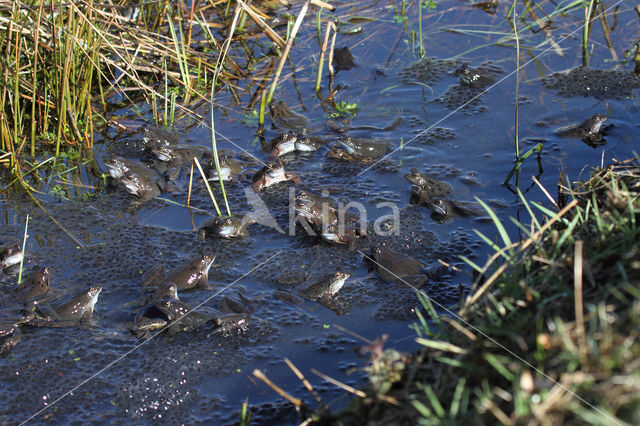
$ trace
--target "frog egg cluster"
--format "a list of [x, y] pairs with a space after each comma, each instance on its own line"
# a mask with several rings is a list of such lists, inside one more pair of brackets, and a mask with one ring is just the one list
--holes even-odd
[[402, 82], [407, 83], [416, 82], [431, 83], [435, 82], [462, 64], [461, 60], [446, 60], [430, 57], [426, 57], [419, 61], [414, 63], [403, 69], [398, 74]]
[[543, 85], [547, 88], [556, 90], [559, 95], [566, 97], [578, 96], [593, 97], [600, 99], [607, 98], [612, 98], [616, 99], [628, 97], [632, 95], [633, 90], [640, 87], [640, 76], [637, 75], [630, 71], [614, 70], [602, 70], [580, 67], [567, 71], [555, 73], [547, 77], [542, 80]]
[[418, 136], [410, 138], [412, 144], [421, 145], [433, 145], [441, 141], [450, 140], [455, 139], [456, 135], [455, 131], [452, 129], [440, 127], [435, 127], [424, 133], [424, 129], [417, 129], [412, 132]]

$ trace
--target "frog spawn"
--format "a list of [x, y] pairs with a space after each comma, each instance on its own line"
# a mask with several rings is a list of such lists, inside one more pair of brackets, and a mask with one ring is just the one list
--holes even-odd
[[546, 88], [556, 90], [558, 94], [565, 97], [582, 96], [586, 97], [590, 96], [599, 99], [605, 99], [610, 98], [615, 99], [626, 98], [632, 96], [635, 89], [640, 88], [640, 76], [637, 75], [630, 71], [612, 70], [601, 70], [581, 67], [577, 67], [567, 71], [555, 73], [546, 77], [541, 81]]

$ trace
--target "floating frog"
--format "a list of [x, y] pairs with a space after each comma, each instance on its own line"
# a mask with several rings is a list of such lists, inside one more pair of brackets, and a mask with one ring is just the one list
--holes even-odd
[[417, 169], [413, 168], [410, 173], [406, 174], [405, 177], [408, 181], [416, 185], [418, 189], [424, 191], [427, 196], [434, 197], [445, 197], [450, 195], [453, 191], [452, 187], [448, 183], [437, 180], [424, 173], [419, 172]]
[[391, 147], [389, 141], [382, 139], [359, 138], [347, 137], [339, 138], [339, 143], [344, 147], [348, 154], [361, 159], [375, 159], [391, 151]]
[[328, 299], [336, 295], [342, 288], [346, 280], [350, 277], [350, 273], [337, 271], [336, 273], [326, 275], [314, 282], [308, 285], [306, 285], [297, 292], [304, 298], [312, 301], [316, 301], [322, 299]]
[[235, 216], [229, 217], [213, 217], [202, 224], [199, 229], [199, 234], [202, 239], [213, 237], [218, 237], [228, 239], [246, 239], [249, 235], [247, 226], [256, 222], [252, 215], [248, 215], [244, 217]]
[[355, 62], [355, 59], [351, 52], [349, 48], [345, 46], [346, 47], [338, 48], [334, 49], [333, 56], [333, 65], [336, 71], [345, 70], [349, 70], [357, 66]]
[[40, 303], [46, 300], [50, 292], [50, 271], [47, 267], [34, 266], [28, 277], [8, 295], [10, 300], [17, 304]]
[[442, 198], [430, 198], [430, 207], [433, 209], [433, 213], [436, 215], [436, 219], [439, 219], [438, 215], [446, 217], [468, 217], [481, 216], [487, 213], [480, 204], [474, 202], [464, 201], [459, 201]]
[[299, 114], [295, 113], [288, 107], [284, 101], [280, 100], [281, 101], [275, 101], [270, 104], [270, 110], [272, 123], [275, 128], [286, 130], [294, 130], [298, 135], [303, 135], [309, 131], [311, 126], [309, 119]]
[[[233, 159], [231, 155], [219, 155], [219, 160], [220, 174], [223, 181], [233, 181], [242, 173], [243, 167]], [[218, 181], [220, 180], [215, 162], [215, 158], [211, 155], [207, 163], [207, 180], [214, 181]]]
[[607, 116], [603, 114], [594, 114], [594, 115], [581, 123], [566, 126], [555, 130], [554, 133], [565, 138], [580, 139], [587, 144], [595, 148], [606, 143], [602, 135], [602, 125], [607, 120]]
[[34, 319], [33, 309], [29, 310], [24, 309], [16, 314], [7, 313], [3, 312], [0, 316], [0, 336], [3, 340], [0, 346], [0, 354], [4, 354], [17, 345], [22, 340], [21, 326], [27, 324]]
[[176, 165], [180, 165], [184, 163], [191, 163], [195, 157], [200, 160], [208, 151], [204, 147], [192, 146], [172, 146], [164, 145], [153, 149], [152, 152], [159, 161], [170, 163]]
[[[454, 71], [454, 75], [459, 76], [461, 84], [473, 88], [483, 88], [491, 85], [495, 83], [495, 78], [487, 74], [492, 70], [486, 67], [473, 69], [469, 68], [467, 62], [461, 66], [461, 67]], [[496, 73], [496, 70], [492, 71]]]
[[276, 157], [282, 156], [290, 153], [296, 151], [296, 146], [295, 146], [298, 136], [296, 132], [291, 130], [277, 136], [268, 143], [267, 146], [273, 156]]
[[379, 277], [384, 281], [390, 283], [401, 283], [408, 284], [414, 287], [420, 287], [428, 282], [428, 277], [425, 271], [425, 265], [416, 259], [410, 256], [394, 250], [382, 244], [372, 246], [372, 254], [370, 258], [365, 259], [371, 262]]
[[221, 314], [216, 310], [209, 308], [201, 308], [195, 310], [179, 300], [170, 299], [156, 302], [155, 306], [166, 315], [167, 319], [171, 323], [168, 329], [169, 334], [173, 335], [182, 332], [192, 331], [202, 326], [209, 324], [215, 325], [216, 329], [214, 333], [226, 334], [233, 330], [245, 328], [248, 320], [248, 315], [244, 314]]
[[261, 191], [263, 189], [280, 182], [291, 180], [297, 185], [301, 182], [299, 178], [295, 173], [285, 171], [283, 163], [277, 160], [267, 164], [253, 176], [253, 190], [257, 192]]
[[343, 215], [345, 226], [352, 227], [357, 223], [360, 223], [359, 236], [366, 236], [367, 223], [359, 217], [346, 211], [345, 207], [349, 204], [340, 204], [333, 198], [326, 196], [319, 196], [307, 191], [301, 191], [296, 197], [295, 210], [310, 221], [324, 223], [329, 226], [338, 224]]
[[142, 135], [142, 139], [145, 145], [151, 149], [163, 146], [170, 146], [178, 144], [178, 140], [177, 136], [168, 132], [163, 129], [157, 127], [149, 126], [144, 126], [139, 129], [139, 131]]
[[90, 288], [79, 293], [66, 303], [53, 305], [49, 304], [36, 306], [35, 317], [28, 324], [34, 326], [59, 327], [76, 326], [82, 321], [91, 319], [99, 295], [102, 289], [100, 286], [91, 286]]
[[143, 339], [148, 339], [153, 331], [160, 330], [168, 325], [169, 321], [166, 314], [156, 307], [156, 302], [160, 302], [162, 300], [159, 300], [146, 306], [137, 313], [134, 324], [130, 328], [131, 332], [138, 338]]
[[123, 184], [127, 192], [140, 198], [141, 203], [148, 201], [154, 197], [160, 195], [161, 191], [159, 186], [156, 182], [132, 173], [127, 173], [120, 178], [119, 182]]
[[138, 161], [124, 158], [119, 156], [110, 156], [105, 163], [105, 164], [111, 177], [117, 180], [127, 174], [133, 174], [149, 180], [153, 180], [158, 178], [157, 172], [147, 165]]
[[11, 244], [13, 245], [0, 246], [0, 270], [3, 270], [17, 264], [21, 261], [23, 253], [21, 247], [17, 244]]
[[340, 315], [345, 314], [345, 308], [333, 299], [336, 294], [342, 289], [346, 280], [350, 277], [349, 273], [338, 271], [337, 272], [328, 274], [321, 277], [302, 284], [300, 289], [296, 289], [292, 292], [284, 289], [279, 289], [274, 292], [274, 297], [289, 303], [300, 305], [304, 304], [304, 299], [319, 303]]
[[178, 290], [185, 290], [199, 288], [208, 288], [208, 273], [216, 257], [213, 253], [192, 258], [188, 263], [176, 267], [167, 272], [163, 266], [154, 266], [143, 276], [142, 287], [155, 286], [157, 282], [166, 283], [172, 283], [176, 284]]

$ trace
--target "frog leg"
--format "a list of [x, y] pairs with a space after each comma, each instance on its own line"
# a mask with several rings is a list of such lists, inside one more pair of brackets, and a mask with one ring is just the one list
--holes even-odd
[[6, 339], [0, 347], [0, 354], [4, 354], [8, 352], [12, 348], [16, 346], [22, 339], [22, 334], [20, 328], [16, 327], [11, 336]]

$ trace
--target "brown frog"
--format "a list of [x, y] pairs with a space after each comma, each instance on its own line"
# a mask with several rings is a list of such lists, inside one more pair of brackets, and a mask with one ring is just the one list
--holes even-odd
[[215, 158], [211, 155], [207, 163], [207, 180], [212, 181], [219, 181], [221, 176], [222, 181], [233, 181], [243, 172], [243, 167], [230, 155], [219, 155], [218, 162], [219, 160], [220, 173], [220, 177], [219, 177], [217, 168], [215, 162]]
[[346, 47], [338, 48], [334, 49], [333, 58], [333, 65], [336, 71], [344, 70], [347, 71], [357, 66], [355, 62], [355, 59], [351, 52], [349, 48], [345, 46]]
[[555, 130], [555, 134], [565, 138], [580, 139], [584, 142], [593, 147], [597, 147], [605, 144], [606, 142], [602, 135], [602, 129], [603, 123], [607, 120], [607, 116], [603, 114], [594, 114], [593, 116], [578, 124], [569, 125]]
[[36, 306], [35, 319], [31, 320], [28, 324], [33, 326], [60, 327], [77, 326], [81, 321], [91, 319], [102, 287], [98, 286], [92, 286], [88, 289], [81, 292], [65, 303], [53, 305], [49, 304]]
[[148, 271], [143, 278], [142, 287], [155, 286], [157, 282], [166, 283], [172, 283], [176, 284], [178, 290], [185, 290], [197, 288], [208, 288], [208, 273], [216, 257], [214, 254], [208, 254], [201, 256], [196, 256], [187, 263], [176, 267], [167, 272], [165, 268], [161, 266], [157, 266]]
[[418, 171], [417, 169], [413, 168], [410, 173], [406, 173], [405, 177], [408, 181], [414, 184], [420, 190], [430, 197], [445, 197], [451, 195], [453, 191], [452, 187], [448, 183], [440, 181], [424, 173]]
[[277, 160], [267, 164], [253, 176], [253, 191], [258, 192], [265, 188], [281, 182], [291, 180], [297, 185], [301, 182], [297, 174], [285, 171], [283, 163], [281, 161]]
[[243, 217], [236, 216], [226, 217], [213, 217], [202, 224], [199, 229], [199, 234], [202, 240], [203, 239], [214, 237], [229, 239], [246, 239], [249, 235], [247, 226], [256, 222], [256, 219], [250, 215]]
[[427, 283], [429, 277], [426, 275], [425, 266], [420, 261], [410, 256], [392, 249], [382, 244], [372, 246], [371, 258], [364, 258], [372, 263], [378, 275], [383, 281], [391, 283], [401, 283], [408, 284], [414, 287], [419, 287]]
[[270, 110], [273, 126], [276, 128], [286, 130], [294, 130], [298, 135], [303, 135], [309, 131], [311, 126], [310, 120], [301, 115], [294, 112], [288, 107], [284, 101], [280, 100], [281, 101], [275, 101], [270, 104]]

